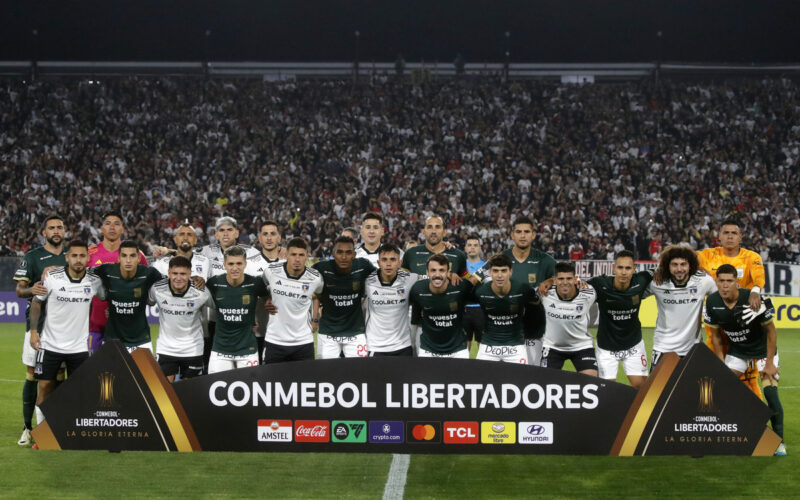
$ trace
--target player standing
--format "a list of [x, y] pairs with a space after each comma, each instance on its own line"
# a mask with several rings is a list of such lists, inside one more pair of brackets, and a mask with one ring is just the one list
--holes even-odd
[[192, 262], [186, 256], [178, 255], [170, 259], [167, 271], [168, 279], [160, 281], [150, 288], [148, 300], [149, 305], [157, 304], [159, 312], [159, 333], [156, 344], [157, 361], [165, 376], [172, 382], [177, 374], [183, 379], [203, 375], [203, 338], [202, 309], [210, 304], [211, 298], [207, 289], [199, 290], [191, 286]]
[[[471, 301], [465, 305], [464, 318], [464, 327], [467, 338], [468, 349], [471, 349], [473, 339], [480, 344], [481, 342], [481, 337], [485, 324], [485, 317], [482, 309], [477, 302]], [[467, 258], [466, 261], [467, 271], [471, 274], [476, 274], [486, 264], [485, 260], [481, 259], [481, 243], [479, 235], [472, 234], [467, 237], [464, 250]]]
[[[285, 255], [281, 255], [283, 249], [280, 247], [281, 235], [276, 221], [270, 220], [266, 220], [260, 225], [258, 238], [260, 247], [260, 251], [256, 254], [248, 257], [245, 272], [251, 276], [262, 277], [267, 265], [284, 260]], [[258, 349], [259, 363], [263, 363], [264, 339], [269, 316], [264, 306], [265, 299], [260, 296], [257, 302], [255, 321], [256, 321], [256, 337]]]
[[[754, 311], [759, 310], [761, 305], [760, 293], [765, 285], [765, 273], [761, 257], [755, 252], [741, 248], [742, 233], [740, 223], [734, 218], [728, 218], [723, 221], [720, 227], [719, 236], [720, 247], [710, 248], [698, 252], [700, 266], [715, 279], [719, 267], [724, 264], [731, 264], [737, 271], [738, 283], [740, 288], [750, 289], [749, 304]], [[760, 399], [762, 396], [759, 381], [757, 366], [755, 364], [746, 370], [741, 378]], [[713, 349], [710, 329], [707, 328], [707, 338], [706, 343], [709, 348]], [[726, 349], [727, 340], [723, 333], [722, 338], [723, 351]], [[775, 364], [779, 367], [779, 359], [776, 353]]]
[[186, 258], [190, 263], [191, 276], [196, 276], [202, 279], [204, 283], [211, 276], [210, 261], [206, 256], [194, 253], [194, 249], [197, 244], [197, 235], [192, 225], [187, 222], [180, 225], [175, 232], [173, 239], [176, 246], [176, 250], [174, 255], [168, 255], [158, 259], [153, 262], [152, 266], [160, 272], [165, 278], [168, 277], [169, 264], [174, 256], [180, 256]]
[[468, 280], [462, 280], [457, 286], [450, 283], [450, 262], [444, 254], [435, 254], [430, 256], [426, 270], [427, 279], [420, 280], [412, 287], [409, 299], [412, 308], [411, 321], [421, 326], [419, 357], [440, 357], [469, 359], [470, 353], [466, 346], [466, 337], [463, 330], [463, 311], [467, 298], [472, 292], [472, 283]]
[[335, 240], [333, 251], [333, 259], [317, 262], [313, 267], [323, 278], [324, 288], [320, 296], [321, 313], [317, 339], [317, 359], [339, 358], [342, 354], [346, 357], [364, 357], [368, 355], [364, 318], [361, 299], [364, 295], [364, 281], [375, 269], [367, 259], [355, 258], [355, 246], [352, 238], [341, 236]]
[[597, 362], [592, 335], [589, 331], [589, 312], [597, 297], [595, 290], [592, 286], [579, 290], [577, 286], [577, 280], [574, 263], [560, 262], [555, 265], [555, 276], [552, 281], [553, 285], [540, 297], [546, 316], [546, 330], [543, 339], [543, 357], [542, 366], [562, 370], [565, 361], [570, 359], [577, 372], [593, 376], [598, 376]]
[[631, 386], [638, 388], [643, 384], [648, 374], [648, 363], [639, 318], [640, 301], [648, 294], [648, 288], [653, 276], [651, 271], [635, 272], [634, 254], [626, 249], [617, 253], [614, 265], [615, 275], [595, 276], [587, 281], [595, 289], [600, 312], [596, 352], [599, 376], [605, 379], [616, 380], [619, 363], [622, 363]]
[[[43, 284], [46, 292], [33, 298], [30, 314], [31, 321], [30, 346], [37, 351], [36, 374], [38, 381], [38, 397], [36, 403], [37, 420], [40, 425], [44, 419], [39, 406], [55, 388], [57, 375], [62, 364], [66, 365], [67, 376], [71, 376], [74, 372], [88, 357], [88, 347], [89, 317], [92, 297], [103, 294], [101, 282], [98, 278], [87, 273], [88, 253], [88, 245], [82, 240], [74, 240], [69, 243], [66, 253], [66, 266], [53, 269], [47, 273]], [[40, 336], [37, 325], [42, 314], [45, 301], [49, 304]]]
[[491, 282], [479, 285], [474, 291], [474, 296], [485, 315], [486, 320], [484, 334], [478, 349], [477, 359], [527, 364], [527, 351], [525, 347], [523, 320], [525, 309], [533, 306], [537, 298], [535, 289], [529, 284], [512, 281], [513, 263], [509, 256], [501, 253], [490, 258], [486, 265], [490, 268]]
[[311, 323], [319, 324], [319, 316], [310, 317], [310, 312], [313, 300], [323, 292], [323, 280], [319, 272], [306, 266], [309, 250], [307, 241], [296, 236], [287, 242], [287, 262], [270, 264], [264, 272], [263, 280], [266, 285], [274, 307], [266, 329], [264, 363], [271, 363], [314, 359], [314, 341]]
[[401, 250], [396, 246], [391, 244], [383, 244], [378, 251], [379, 258], [378, 263], [379, 269], [369, 275], [365, 283], [366, 316], [365, 320], [367, 344], [370, 356], [413, 356], [409, 319], [409, 299], [411, 288], [418, 279], [417, 275], [400, 269]]
[[152, 351], [150, 328], [147, 321], [146, 308], [150, 289], [154, 284], [162, 279], [161, 274], [156, 269], [139, 264], [140, 254], [135, 241], [127, 240], [121, 243], [118, 249], [119, 255], [119, 263], [105, 263], [91, 270], [102, 281], [108, 303], [108, 321], [105, 327], [105, 339], [119, 339], [129, 352], [142, 348]]
[[267, 291], [263, 281], [259, 278], [245, 274], [247, 262], [245, 249], [235, 245], [225, 251], [224, 260], [225, 274], [212, 277], [206, 285], [216, 308], [217, 325], [208, 367], [209, 374], [242, 367], [257, 366], [259, 363], [256, 338], [253, 331], [257, 298], [266, 296]]
[[[36, 364], [36, 352], [31, 346], [30, 342], [31, 328], [30, 315], [31, 301], [34, 296], [43, 294], [47, 292], [42, 282], [44, 272], [47, 268], [66, 265], [63, 243], [65, 235], [65, 229], [63, 219], [57, 215], [50, 215], [43, 220], [42, 234], [45, 240], [44, 246], [36, 248], [26, 253], [13, 277], [16, 282], [16, 293], [18, 297], [29, 299], [26, 311], [26, 329], [22, 349], [22, 362], [26, 367], [26, 376], [23, 386], [22, 394], [23, 432], [17, 443], [22, 446], [30, 445], [31, 439], [32, 420], [37, 399], [37, 384], [34, 374], [34, 368]], [[44, 312], [39, 319], [39, 324], [34, 325], [38, 331], [42, 329], [45, 317]]]
[[649, 286], [649, 291], [655, 296], [658, 307], [657, 323], [654, 333], [651, 369], [655, 367], [664, 353], [673, 352], [683, 358], [701, 338], [701, 318], [705, 297], [718, 290], [713, 278], [700, 269], [696, 253], [689, 247], [674, 244], [663, 249], [652, 281]]
[[[704, 320], [710, 329], [715, 353], [737, 376], [741, 376], [754, 361], [766, 359], [761, 374], [764, 395], [768, 405], [773, 412], [771, 423], [774, 431], [783, 439], [783, 408], [778, 395], [779, 368], [775, 362], [777, 347], [777, 331], [773, 321], [774, 310], [770, 301], [766, 299], [758, 311], [753, 311], [750, 306], [750, 290], [739, 288], [738, 281], [738, 271], [733, 265], [723, 264], [716, 269], [718, 292], [711, 294], [706, 303]], [[786, 447], [783, 441], [775, 454], [779, 456], [786, 456]], [[730, 342], [726, 355], [722, 340], [723, 331], [727, 336]]]
[[[105, 214], [102, 221], [101, 230], [103, 237], [102, 242], [89, 246], [89, 267], [95, 267], [108, 263], [119, 263], [119, 250], [125, 230], [124, 220], [119, 212], [113, 211]], [[92, 300], [92, 306], [90, 316], [88, 344], [88, 351], [90, 355], [102, 345], [105, 329], [108, 319], [108, 304], [95, 296]], [[146, 266], [147, 260], [143, 253], [139, 252], [139, 264]]]
[[384, 220], [381, 214], [373, 212], [369, 212], [364, 215], [361, 226], [360, 233], [363, 242], [356, 250], [355, 258], [366, 258], [376, 269], [378, 268], [379, 252], [381, 245], [381, 241], [385, 231], [383, 224]]

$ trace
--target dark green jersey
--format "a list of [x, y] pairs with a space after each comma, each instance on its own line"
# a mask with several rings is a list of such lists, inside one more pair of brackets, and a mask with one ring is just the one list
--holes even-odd
[[[429, 258], [435, 254], [423, 244], [412, 247], [404, 253], [402, 263], [402, 268], [419, 275], [420, 279], [427, 279], [427, 263]], [[449, 248], [440, 253], [450, 261], [450, 271], [462, 276], [466, 273], [466, 254], [462, 251], [456, 248]]]
[[351, 336], [365, 333], [365, 324], [361, 300], [364, 295], [364, 283], [368, 275], [375, 270], [369, 260], [362, 258], [357, 258], [353, 260], [351, 272], [342, 275], [337, 270], [335, 260], [327, 260], [318, 262], [312, 267], [321, 273], [324, 283], [324, 288], [320, 298], [322, 310], [319, 326], [319, 334], [336, 337]]
[[637, 344], [642, 340], [641, 325], [639, 318], [639, 311], [642, 299], [648, 295], [648, 286], [652, 280], [653, 275], [652, 271], [641, 271], [633, 274], [629, 287], [622, 291], [615, 289], [613, 283], [614, 277], [610, 275], [597, 276], [589, 279], [588, 283], [594, 288], [597, 294], [597, 303], [599, 307], [599, 325], [597, 333], [597, 346], [608, 351], [620, 351], [629, 349]]
[[[26, 253], [14, 275], [13, 279], [16, 281], [27, 281], [30, 286], [42, 280], [42, 275], [45, 269], [52, 266], [62, 267], [66, 265], [65, 254], [65, 250], [60, 254], [54, 254], [48, 251], [43, 247], [38, 247]], [[42, 310], [38, 324], [37, 329], [40, 333], [42, 331], [45, 318], [45, 309], [46, 303], [42, 303]], [[26, 330], [30, 330], [30, 321], [29, 316], [31, 299], [28, 299], [28, 304], [25, 315], [26, 317]]]
[[122, 279], [120, 263], [108, 263], [89, 269], [90, 273], [97, 275], [102, 281], [109, 305], [108, 310], [109, 314], [104, 335], [106, 339], [118, 339], [127, 347], [138, 346], [151, 341], [149, 328], [146, 315], [146, 308], [150, 287], [163, 278], [156, 269], [139, 264], [132, 279]]
[[421, 347], [430, 352], [440, 354], [450, 354], [466, 348], [466, 336], [462, 325], [464, 305], [472, 294], [472, 284], [465, 279], [457, 286], [449, 284], [444, 293], [436, 294], [430, 291], [428, 278], [414, 284], [411, 290], [409, 300], [412, 310], [412, 323], [421, 325]]
[[510, 292], [502, 297], [498, 295], [492, 290], [491, 283], [485, 283], [480, 285], [475, 289], [474, 294], [485, 315], [485, 323], [481, 344], [492, 346], [515, 345], [524, 344], [524, 334], [523, 315], [527, 307], [532, 307], [536, 297], [535, 289], [531, 285], [512, 282]]
[[704, 321], [708, 326], [721, 328], [730, 340], [728, 351], [730, 355], [743, 359], [760, 359], [767, 356], [767, 332], [765, 326], [773, 321], [774, 311], [771, 307], [744, 326], [739, 325], [734, 315], [735, 308], [749, 308], [750, 289], [739, 289], [739, 296], [734, 308], [728, 308], [718, 291], [711, 294], [706, 301], [704, 313]]
[[207, 281], [206, 286], [211, 294], [216, 310], [216, 328], [213, 341], [212, 350], [221, 354], [242, 356], [257, 353], [257, 342], [253, 331], [257, 298], [267, 295], [266, 286], [262, 278], [246, 275], [243, 282], [237, 286], [232, 286], [228, 283], [226, 273], [212, 277]]
[[[536, 287], [543, 281], [555, 276], [555, 259], [546, 253], [531, 247], [528, 255], [525, 259], [519, 260], [515, 257], [511, 248], [507, 249], [502, 252], [510, 257], [513, 263], [511, 281], [520, 284], [525, 284]], [[543, 337], [545, 331], [546, 319], [543, 307], [540, 303], [539, 305], [528, 307], [523, 319], [525, 338], [532, 339], [538, 339]], [[490, 277], [490, 268], [487, 262], [478, 273], [485, 281]]]

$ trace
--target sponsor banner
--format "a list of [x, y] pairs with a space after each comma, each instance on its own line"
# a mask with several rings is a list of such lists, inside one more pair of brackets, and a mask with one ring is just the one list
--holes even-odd
[[227, 371], [169, 384], [148, 350], [136, 350], [131, 356], [118, 341], [109, 341], [41, 405], [47, 420], [33, 431], [41, 449], [80, 449], [210, 451], [341, 451], [391, 453], [536, 453], [605, 455], [686, 454], [772, 454], [781, 440], [764, 426], [771, 412], [703, 345], [698, 345], [682, 360], [673, 354], [666, 354], [642, 390], [572, 372], [512, 364], [472, 360], [417, 358], [354, 358], [273, 364]]
[[25, 322], [25, 313], [28, 306], [28, 300], [17, 297], [17, 296], [15, 291], [4, 291], [0, 293], [0, 322]]
[[775, 309], [774, 321], [777, 329], [788, 328], [796, 329], [800, 328], [800, 298], [796, 297], [772, 297], [772, 301]]

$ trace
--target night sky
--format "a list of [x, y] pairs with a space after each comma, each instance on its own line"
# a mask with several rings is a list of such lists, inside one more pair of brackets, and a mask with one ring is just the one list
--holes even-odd
[[[512, 62], [646, 62], [655, 60], [696, 62], [761, 63], [800, 62], [800, 0], [719, 1], [687, 0], [554, 0], [550, 1], [422, 0], [293, 0], [283, 1], [203, 0], [67, 1], [3, 0], [0, 4], [0, 60], [27, 60], [37, 55], [38, 60], [102, 60], [203, 61], [207, 44], [210, 61], [352, 61], [356, 50], [355, 30], [360, 30], [359, 60], [389, 62], [402, 53], [407, 61], [452, 62], [459, 52], [467, 62], [501, 62], [507, 46], [504, 33], [508, 30]], [[205, 44], [205, 30], [212, 31]]]

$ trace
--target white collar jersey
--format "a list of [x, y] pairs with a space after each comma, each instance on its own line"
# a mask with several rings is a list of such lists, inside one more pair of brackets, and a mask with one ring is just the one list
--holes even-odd
[[649, 285], [648, 290], [655, 295], [658, 309], [657, 319], [653, 342], [653, 350], [664, 353], [673, 352], [681, 356], [686, 355], [693, 346], [701, 340], [701, 315], [705, 297], [717, 291], [717, 287], [713, 278], [704, 272], [700, 271], [689, 278], [688, 282], [682, 286], [677, 286], [670, 279], [658, 286], [653, 280]]
[[203, 337], [202, 312], [211, 302], [211, 296], [207, 289], [199, 290], [191, 286], [181, 295], [174, 294], [169, 285], [168, 280], [163, 280], [156, 283], [149, 291], [149, 303], [158, 306], [159, 326], [159, 333], [156, 344], [158, 354], [176, 357], [194, 357], [203, 355]]
[[589, 329], [589, 310], [596, 300], [596, 292], [591, 286], [578, 292], [574, 298], [567, 300], [560, 299], [554, 286], [541, 298], [546, 317], [546, 326], [543, 341], [544, 347], [566, 352], [573, 352], [593, 348], [593, 339]]
[[315, 269], [306, 267], [302, 275], [297, 278], [290, 277], [286, 271], [285, 263], [277, 262], [268, 265], [263, 274], [263, 278], [271, 297], [273, 303], [277, 309], [277, 314], [270, 316], [265, 335], [265, 341], [279, 345], [292, 346], [307, 344], [313, 342], [313, 334], [310, 322], [311, 307], [314, 295], [322, 293], [324, 284], [321, 274]]
[[[210, 276], [211, 267], [209, 259], [205, 256], [201, 254], [193, 254], [191, 260], [191, 276], [196, 276], [200, 277], [204, 280], [208, 280]], [[153, 262], [151, 266], [158, 270], [166, 279], [168, 276], [169, 262], [174, 256], [171, 255], [162, 257]]]
[[[210, 262], [210, 277], [225, 274], [224, 263], [224, 252], [219, 244], [212, 244], [202, 247], [200, 254], [208, 258]], [[239, 246], [245, 250], [246, 258], [254, 256], [260, 253], [260, 250], [248, 245], [242, 244], [237, 246]]]
[[365, 284], [366, 313], [365, 318], [367, 343], [369, 352], [392, 352], [411, 346], [409, 311], [409, 296], [412, 286], [418, 281], [418, 275], [400, 269], [393, 283], [385, 284], [381, 282], [378, 269], [367, 277]]

